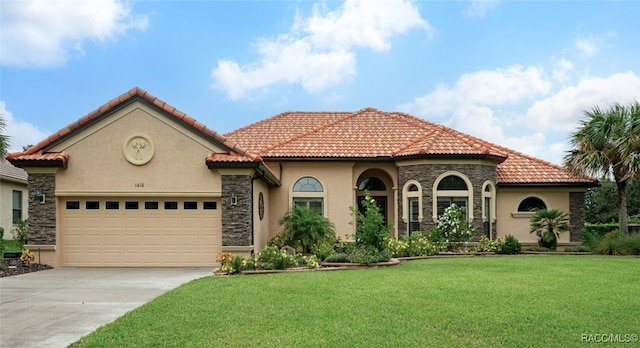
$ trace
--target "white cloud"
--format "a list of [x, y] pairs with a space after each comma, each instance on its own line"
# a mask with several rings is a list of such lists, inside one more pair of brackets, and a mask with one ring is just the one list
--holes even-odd
[[538, 129], [574, 130], [582, 116], [584, 111], [589, 109], [596, 105], [604, 107], [616, 102], [624, 104], [640, 98], [640, 78], [632, 72], [614, 74], [606, 78], [592, 77], [584, 77], [574, 85], [568, 86], [548, 97], [533, 103], [526, 113], [526, 119], [528, 126]]
[[2, 36], [0, 43], [0, 64], [8, 66], [27, 67], [48, 67], [64, 64], [74, 52], [82, 54], [82, 46], [85, 41], [90, 40], [104, 41], [124, 34], [131, 29], [145, 30], [148, 25], [148, 17], [132, 14], [129, 4], [116, 0], [101, 0], [83, 1], [61, 0], [33, 0], [29, 1], [3, 1], [0, 17], [0, 29]]
[[554, 63], [555, 67], [552, 72], [552, 75], [554, 79], [560, 82], [564, 82], [569, 80], [569, 73], [575, 68], [572, 62], [564, 58], [560, 58]]
[[10, 137], [9, 142], [10, 142], [8, 150], [9, 153], [23, 150], [23, 146], [32, 145], [36, 144], [50, 135], [50, 132], [43, 130], [32, 124], [16, 119], [10, 111], [6, 109], [6, 104], [4, 101], [0, 101], [0, 116], [4, 119], [6, 126], [4, 133]]
[[501, 0], [470, 0], [469, 5], [465, 10], [463, 14], [467, 17], [476, 18], [484, 18], [486, 15], [488, 13], [496, 8], [500, 1]]
[[574, 45], [578, 50], [581, 58], [583, 59], [587, 59], [595, 55], [599, 50], [598, 40], [594, 38], [579, 38], [575, 40]]
[[514, 104], [528, 98], [547, 93], [552, 86], [543, 76], [542, 69], [534, 67], [524, 67], [515, 65], [504, 69], [498, 69], [491, 71], [483, 71], [462, 75], [453, 87], [442, 85], [437, 86], [436, 90], [424, 96], [415, 98], [413, 102], [399, 107], [403, 110], [425, 116], [445, 116], [465, 105], [494, 105]]
[[323, 5], [314, 5], [310, 18], [297, 17], [291, 32], [280, 35], [275, 38], [260, 38], [256, 44], [260, 58], [257, 62], [243, 66], [231, 60], [219, 60], [217, 67], [212, 70], [214, 87], [225, 91], [232, 100], [244, 97], [249, 91], [266, 87], [278, 83], [300, 84], [307, 92], [314, 92], [352, 78], [356, 73], [356, 48], [367, 48], [376, 51], [388, 51], [391, 46], [391, 38], [415, 28], [425, 30], [430, 36], [433, 30], [429, 24], [421, 18], [417, 8], [410, 3], [402, 0], [384, 1], [347, 0], [337, 11], [327, 11]]

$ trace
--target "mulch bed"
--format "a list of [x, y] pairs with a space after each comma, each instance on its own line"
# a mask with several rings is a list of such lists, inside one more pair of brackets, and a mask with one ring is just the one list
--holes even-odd
[[23, 274], [39, 271], [53, 269], [53, 267], [49, 265], [43, 264], [33, 263], [28, 265], [22, 264], [19, 260], [13, 259], [2, 259], [0, 267], [0, 278], [3, 277], [13, 276]]

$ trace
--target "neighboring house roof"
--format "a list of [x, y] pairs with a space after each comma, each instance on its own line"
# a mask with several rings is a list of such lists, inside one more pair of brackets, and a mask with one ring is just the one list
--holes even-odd
[[225, 136], [233, 140], [242, 147], [256, 153], [264, 159], [281, 160], [331, 160], [352, 159], [373, 160], [377, 159], [398, 160], [414, 158], [484, 158], [497, 162], [497, 183], [503, 185], [578, 185], [591, 186], [597, 184], [596, 180], [588, 177], [572, 175], [562, 167], [506, 148], [431, 122], [407, 114], [396, 112], [383, 112], [372, 107], [354, 112], [286, 112], [226, 134]]
[[27, 184], [28, 176], [27, 172], [20, 168], [18, 168], [5, 161], [2, 159], [0, 159], [0, 178], [23, 183]]
[[7, 156], [8, 160], [17, 165], [24, 166], [58, 166], [65, 167], [69, 158], [67, 152], [47, 152], [51, 147], [73, 134], [108, 116], [122, 106], [135, 100], [140, 100], [162, 111], [168, 116], [185, 125], [205, 137], [221, 145], [221, 147], [229, 149], [229, 154], [211, 154], [205, 161], [210, 166], [217, 162], [237, 162], [258, 163], [262, 162], [260, 157], [237, 146], [237, 144], [216, 132], [208, 128], [194, 119], [140, 88], [136, 87], [115, 98], [50, 136], [41, 142], [23, 152], [12, 153]]

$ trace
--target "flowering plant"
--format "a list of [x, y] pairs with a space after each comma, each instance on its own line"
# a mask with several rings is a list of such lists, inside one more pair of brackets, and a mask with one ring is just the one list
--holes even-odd
[[29, 249], [25, 249], [22, 251], [22, 255], [20, 256], [20, 260], [22, 263], [27, 265], [31, 263], [31, 262], [35, 262], [37, 259], [33, 252], [32, 253]]
[[445, 237], [450, 250], [458, 248], [460, 243], [468, 242], [468, 241], [475, 232], [467, 222], [462, 208], [453, 203], [452, 205], [445, 210], [443, 214], [438, 220], [438, 228], [441, 230]]

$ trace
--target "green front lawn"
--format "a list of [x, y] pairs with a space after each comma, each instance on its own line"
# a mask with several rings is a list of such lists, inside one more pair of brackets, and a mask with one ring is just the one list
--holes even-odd
[[640, 258], [623, 258], [596, 256], [512, 256], [505, 257], [445, 258], [404, 262], [398, 267], [347, 271], [305, 272], [244, 276], [211, 277], [194, 281], [164, 295], [90, 334], [74, 345], [80, 347], [166, 347], [295, 347], [412, 347], [445, 346], [524, 347], [583, 346], [582, 334], [640, 334]]

